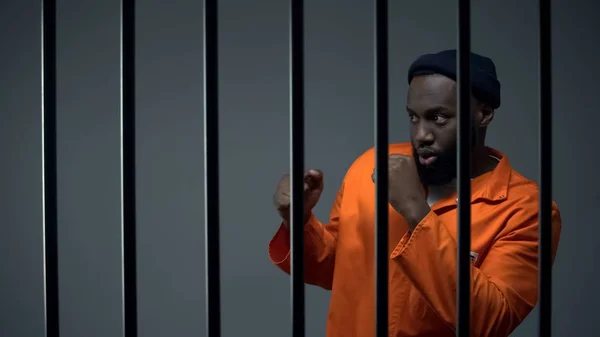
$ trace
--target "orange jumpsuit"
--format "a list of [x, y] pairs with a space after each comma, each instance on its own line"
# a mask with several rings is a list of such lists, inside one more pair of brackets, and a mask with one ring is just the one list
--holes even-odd
[[[473, 336], [507, 336], [517, 327], [536, 304], [538, 295], [538, 186], [512, 169], [506, 156], [490, 148], [490, 154], [501, 159], [494, 170], [472, 180], [472, 225], [471, 229], [472, 281], [471, 324]], [[332, 208], [328, 224], [323, 224], [313, 214], [305, 227], [305, 283], [332, 290], [326, 333], [326, 337], [369, 337], [375, 335], [375, 223], [375, 185], [371, 178], [375, 161], [375, 149], [370, 149], [358, 158], [347, 171]], [[457, 255], [457, 201], [455, 192], [431, 205], [431, 212], [410, 232], [402, 216], [389, 206], [389, 336], [454, 336], [456, 323]], [[290, 272], [290, 252], [289, 231], [281, 225], [269, 243], [269, 259], [286, 274]], [[561, 218], [557, 206], [553, 202], [552, 223], [552, 259], [554, 260], [561, 230]], [[410, 143], [390, 144], [390, 153], [413, 155]]]

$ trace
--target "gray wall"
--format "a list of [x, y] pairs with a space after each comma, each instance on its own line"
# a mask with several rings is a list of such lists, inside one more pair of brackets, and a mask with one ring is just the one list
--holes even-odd
[[[202, 92], [202, 1], [138, 1], [138, 121], [139, 311], [140, 337], [205, 335]], [[279, 222], [270, 200], [276, 181], [289, 166], [288, 59], [288, 3], [280, 0], [222, 0], [220, 20], [222, 243], [223, 336], [251, 335], [280, 337], [290, 335], [289, 278], [268, 262], [267, 245]], [[58, 123], [60, 286], [62, 337], [120, 336], [121, 328], [119, 133], [119, 1], [65, 0], [58, 2]], [[600, 301], [596, 239], [600, 234], [594, 213], [600, 194], [593, 153], [600, 116], [595, 110], [600, 68], [592, 59], [598, 52], [597, 0], [554, 1], [554, 197], [563, 211], [564, 227], [554, 274], [554, 336], [590, 336], [596, 327], [595, 309]], [[1, 0], [0, 9], [0, 337], [36, 337], [44, 334], [41, 213], [40, 32], [40, 0]], [[306, 0], [306, 165], [325, 171], [326, 189], [315, 213], [324, 220], [345, 170], [358, 155], [373, 145], [373, 2], [353, 0]], [[505, 152], [520, 173], [537, 180], [538, 171], [537, 1], [473, 1], [473, 49], [495, 59], [503, 86], [503, 104], [490, 131], [489, 144]], [[408, 140], [408, 124], [405, 115], [406, 69], [417, 55], [456, 46], [456, 13], [454, 0], [390, 1], [391, 140]], [[329, 293], [309, 286], [307, 290], [307, 331], [310, 336], [324, 336]], [[536, 330], [536, 310], [514, 335], [531, 337]]]

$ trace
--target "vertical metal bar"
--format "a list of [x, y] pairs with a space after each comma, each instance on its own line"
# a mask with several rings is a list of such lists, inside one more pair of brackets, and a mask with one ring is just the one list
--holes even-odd
[[291, 0], [290, 61], [290, 135], [291, 197], [291, 292], [292, 314], [292, 337], [305, 337], [305, 295], [304, 272], [304, 153], [304, 17], [304, 0]]
[[539, 208], [539, 274], [538, 281], [540, 313], [539, 320], [539, 336], [547, 337], [551, 336], [552, 296], [552, 188], [552, 61], [551, 38], [551, 0], [540, 0], [539, 4], [540, 64], [539, 84], [540, 89], [539, 132], [539, 145], [540, 157], [539, 172], [541, 182], [539, 192], [540, 201]]
[[471, 33], [470, 26], [470, 0], [458, 0], [458, 18], [457, 83], [458, 128], [457, 132], [458, 140], [458, 175], [457, 179], [458, 193], [458, 243], [457, 256], [458, 262], [457, 273], [458, 277], [457, 298], [457, 323], [456, 336], [470, 336], [470, 307], [471, 285], [471, 269], [470, 258], [471, 236], [470, 230], [471, 222], [471, 188], [470, 184], [471, 172], [471, 89], [470, 66]]
[[219, 176], [219, 134], [218, 65], [218, 0], [204, 0], [204, 7], [204, 142], [205, 146], [204, 157], [205, 173], [204, 177], [205, 189], [205, 239], [206, 297], [207, 301], [206, 314], [207, 336], [214, 337], [220, 337], [221, 330], [220, 243], [220, 205]]
[[121, 0], [121, 106], [121, 127], [122, 199], [122, 218], [123, 272], [124, 314], [123, 321], [125, 337], [136, 337], [138, 332], [137, 321], [137, 270], [136, 247], [136, 167], [135, 84], [136, 73], [135, 64], [135, 0]]
[[59, 310], [58, 255], [57, 187], [56, 112], [57, 108], [56, 89], [56, 0], [42, 0], [41, 4], [42, 10], [42, 23], [41, 28], [42, 42], [42, 72], [41, 76], [42, 94], [42, 182], [43, 196], [42, 201], [43, 213], [44, 279], [45, 321], [45, 337], [59, 337]]
[[375, 19], [375, 114], [376, 188], [376, 238], [375, 247], [376, 269], [376, 337], [388, 337], [388, 265], [389, 261], [388, 236], [388, 158], [389, 154], [388, 117], [388, 14], [387, 10], [388, 0], [376, 0]]

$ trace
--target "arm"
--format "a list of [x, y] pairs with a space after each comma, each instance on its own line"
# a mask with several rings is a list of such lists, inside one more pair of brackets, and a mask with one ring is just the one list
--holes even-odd
[[[537, 303], [538, 269], [538, 213], [536, 205], [527, 209], [520, 209], [507, 223], [508, 232], [495, 241], [480, 268], [472, 267], [471, 332], [473, 336], [508, 336], [523, 320]], [[457, 315], [456, 304], [457, 274], [457, 244], [445, 226], [434, 212], [429, 212], [412, 233], [406, 235], [400, 242], [391, 256], [404, 271], [431, 306], [450, 327], [455, 328]], [[553, 262], [556, 253], [561, 229], [561, 220], [558, 208], [553, 203], [552, 224], [553, 239], [552, 256]]]
[[[312, 212], [305, 226], [304, 234], [305, 246], [305, 283], [318, 286], [331, 291], [332, 284], [336, 245], [339, 222], [339, 212], [343, 196], [344, 183], [343, 182], [336, 196], [330, 215], [329, 223], [325, 225], [318, 220]], [[269, 258], [274, 264], [286, 273], [290, 274], [290, 232], [282, 223], [269, 244]]]

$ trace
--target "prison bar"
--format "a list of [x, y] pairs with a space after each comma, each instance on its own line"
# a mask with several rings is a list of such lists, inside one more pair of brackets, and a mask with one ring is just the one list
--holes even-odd
[[[58, 276], [56, 127], [56, 2], [51, 0], [42, 0], [42, 144], [44, 266], [45, 326], [47, 337], [59, 337], [59, 299]], [[217, 0], [204, 0], [204, 83], [205, 199], [207, 332], [209, 337], [219, 337], [221, 332], [219, 236], [218, 56], [217, 45]], [[136, 216], [135, 193], [135, 0], [121, 0], [121, 100], [123, 255], [124, 324], [126, 337], [137, 337]], [[303, 244], [304, 202], [304, 67], [303, 0], [291, 0], [290, 106], [291, 160], [291, 272], [293, 336], [305, 336], [305, 313]], [[470, 88], [470, 1], [458, 0], [458, 21], [457, 79], [458, 127], [458, 239], [457, 336], [468, 336], [470, 328], [470, 199], [471, 147]], [[539, 251], [539, 336], [547, 337], [551, 335], [552, 235], [552, 159], [551, 8], [549, 0], [539, 0], [540, 28], [540, 107], [539, 114], [540, 132]], [[388, 65], [387, 0], [376, 0], [375, 81], [376, 205], [376, 333], [378, 337], [388, 336], [387, 234], [388, 230]]]
[[375, 197], [376, 207], [375, 218], [376, 228], [375, 243], [376, 311], [376, 337], [389, 337], [388, 310], [388, 265], [389, 261], [388, 236], [388, 178], [389, 134], [388, 123], [388, 12], [388, 0], [376, 0], [375, 7], [375, 92], [375, 147], [376, 193]]
[[42, 50], [42, 74], [41, 83], [42, 89], [42, 183], [43, 195], [42, 199], [43, 217], [44, 277], [45, 325], [45, 337], [59, 337], [59, 294], [58, 271], [57, 184], [57, 135], [56, 126], [57, 122], [56, 75], [57, 68], [56, 61], [56, 0], [42, 0], [41, 4], [42, 10], [41, 38]]
[[220, 270], [220, 205], [219, 176], [219, 111], [218, 88], [219, 84], [218, 77], [218, 0], [204, 0], [204, 7], [204, 92], [204, 157], [205, 173], [204, 177], [205, 191], [205, 236], [206, 308], [206, 316], [207, 336], [216, 337], [221, 336], [221, 301]]
[[137, 269], [136, 246], [136, 142], [136, 136], [135, 115], [136, 111], [135, 100], [135, 79], [136, 75], [135, 62], [135, 0], [121, 0], [121, 80], [121, 143], [122, 197], [122, 235], [123, 245], [122, 249], [123, 255], [122, 259], [123, 287], [123, 323], [126, 337], [137, 337], [138, 328], [137, 315]]
[[538, 285], [540, 311], [539, 320], [539, 337], [551, 337], [552, 295], [552, 61], [551, 38], [551, 0], [539, 0], [539, 54], [540, 60], [539, 67], [539, 138], [539, 150], [540, 154], [539, 165], [540, 184], [539, 191], [539, 256], [538, 260], [539, 268]]
[[291, 262], [291, 297], [292, 337], [305, 337], [305, 295], [304, 272], [304, 147], [304, 0], [291, 0], [290, 25], [291, 23], [290, 36], [290, 148], [291, 153], [290, 157], [291, 201], [290, 214], [291, 224], [291, 251], [290, 256]]
[[457, 170], [457, 192], [458, 196], [457, 207], [458, 216], [457, 221], [458, 229], [457, 266], [457, 320], [456, 335], [460, 337], [470, 337], [471, 262], [470, 258], [471, 236], [471, 125], [472, 114], [471, 109], [471, 73], [470, 56], [471, 52], [470, 7], [470, 0], [458, 0], [458, 37], [457, 60], [457, 109], [458, 113], [457, 134], [458, 149]]

